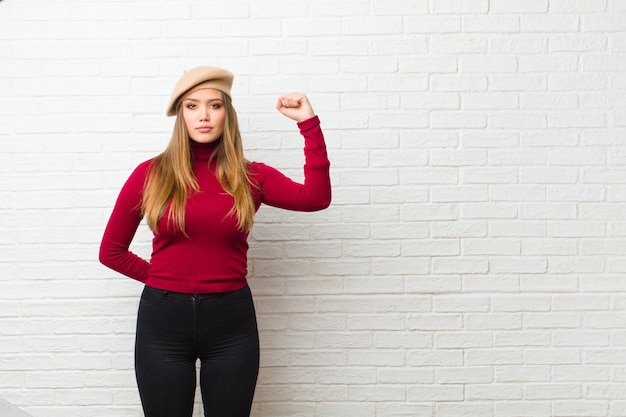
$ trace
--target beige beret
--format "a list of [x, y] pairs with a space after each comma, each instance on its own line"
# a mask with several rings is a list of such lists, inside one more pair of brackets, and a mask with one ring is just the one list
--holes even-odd
[[229, 71], [220, 68], [205, 66], [200, 67], [196, 67], [185, 72], [176, 84], [173, 91], [167, 106], [166, 115], [171, 116], [176, 115], [176, 108], [178, 100], [186, 93], [198, 85], [202, 84], [202, 88], [213, 88], [221, 91], [225, 93], [230, 97], [230, 93], [234, 77], [234, 75]]

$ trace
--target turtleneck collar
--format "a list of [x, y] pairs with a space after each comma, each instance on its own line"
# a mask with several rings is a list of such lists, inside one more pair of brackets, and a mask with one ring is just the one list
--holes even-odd
[[214, 152], [219, 146], [220, 140], [214, 142], [203, 144], [205, 143], [200, 143], [190, 140], [191, 149], [194, 159], [198, 161], [208, 161], [212, 156]]

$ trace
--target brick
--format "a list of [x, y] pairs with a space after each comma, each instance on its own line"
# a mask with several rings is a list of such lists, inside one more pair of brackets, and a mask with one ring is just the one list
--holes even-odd
[[160, 35], [161, 31], [161, 25], [157, 22], [150, 21], [136, 22], [138, 21], [130, 22], [121, 22], [115, 18], [115, 22], [103, 22], [103, 36], [108, 39], [152, 39]]
[[402, 244], [402, 252], [403, 256], [419, 255], [426, 256], [451, 256], [460, 254], [459, 243], [454, 239], [440, 239], [436, 240], [410, 241]]
[[404, 21], [404, 31], [407, 33], [458, 33], [461, 29], [461, 19], [456, 16], [449, 16], [443, 15], [439, 16], [427, 15], [412, 15], [412, 13], [407, 15]]
[[383, 188], [377, 191], [373, 197], [373, 203], [424, 203], [428, 201], [428, 193], [426, 189], [421, 189], [414, 186], [397, 186], [392, 189], [387, 188]]
[[465, 239], [462, 245], [462, 253], [469, 256], [488, 255], [508, 255], [512, 256], [521, 254], [521, 242], [517, 239], [503, 239], [492, 238], [488, 239]]
[[467, 388], [466, 396], [468, 400], [497, 401], [509, 401], [522, 399], [523, 391], [520, 385], [508, 384], [497, 385], [491, 384], [477, 384]]
[[[291, 295], [304, 295], [327, 294], [330, 292], [338, 292], [342, 290], [341, 281], [334, 278], [328, 279], [319, 279], [314, 281], [299, 279], [289, 279], [286, 286], [286, 292]], [[277, 273], [273, 276], [284, 276], [291, 277], [292, 275], [288, 273]], [[309, 275], [306, 272], [301, 274], [292, 274], [294, 275], [305, 276]]]
[[461, 113], [454, 111], [450, 112], [444, 111], [438, 111], [436, 112], [432, 112], [430, 116], [430, 126], [439, 129], [461, 129], [459, 128], [472, 129], [485, 128], [487, 125], [487, 116], [481, 112], [465, 112]]
[[477, 75], [448, 75], [446, 74], [442, 75], [434, 74], [430, 79], [430, 90], [436, 92], [461, 92], [470, 93], [483, 92], [487, 90], [489, 83], [488, 79], [486, 77]]
[[473, 0], [469, 1], [454, 0], [450, 1], [433, 3], [433, 12], [436, 14], [443, 13], [447, 14], [454, 13], [464, 14], [479, 13], [486, 13], [489, 8], [488, 0]]
[[536, 275], [530, 274], [527, 276], [520, 277], [520, 286], [524, 291], [539, 292], [551, 291], [568, 292], [576, 291], [578, 285], [577, 281], [573, 280], [571, 275], [563, 275], [565, 276], [555, 275], [551, 276], [548, 281], [545, 274]]
[[474, 349], [468, 351], [466, 357], [466, 364], [470, 366], [504, 365], [515, 365], [523, 362], [523, 353], [518, 349], [513, 350], [511, 349], [500, 349], [496, 350], [492, 349]]
[[[549, 118], [540, 113], [523, 113], [518, 112], [514, 113], [501, 113], [490, 117], [486, 120], [487, 126], [488, 126], [494, 129], [515, 129], [519, 128], [534, 129], [542, 129], [547, 127], [549, 123]], [[554, 123], [558, 123], [556, 120]]]
[[590, 401], [572, 400], [570, 401], [554, 401], [554, 407], [553, 412], [555, 416], [565, 416], [580, 417], [584, 416], [607, 415], [608, 409], [608, 403], [597, 401]]
[[387, 275], [391, 274], [410, 275], [414, 275], [427, 274], [429, 271], [428, 260], [424, 258], [404, 257], [406, 258], [378, 259], [372, 260], [372, 275]]
[[522, 325], [522, 318], [520, 314], [484, 314], [474, 313], [467, 316], [467, 328], [476, 330], [489, 329], [509, 330], [514, 329], [520, 329]]
[[493, 299], [491, 306], [494, 311], [507, 312], [519, 312], [546, 311], [550, 310], [550, 300], [546, 297], [532, 295], [530, 296], [500, 296]]
[[587, 12], [601, 12], [606, 11], [607, 3], [603, 0], [599, 1], [587, 0], [559, 0], [555, 1], [550, 1], [550, 10], [557, 12], [565, 12], [575, 10], [582, 13]]
[[588, 331], [555, 331], [553, 334], [553, 345], [559, 347], [573, 347], [577, 346], [598, 347], [609, 347], [609, 336], [608, 332]]
[[505, 417], [545, 417], [552, 416], [551, 406], [551, 402], [547, 401], [508, 401], [506, 402], [498, 403], [495, 407], [495, 411], [497, 415]]
[[[516, 153], [510, 150], [495, 150], [489, 153], [489, 157], [488, 159], [491, 165], [500, 166], [510, 166], [512, 165], [527, 166], [546, 165], [547, 161], [547, 154], [544, 152], [532, 150], [521, 150]], [[521, 119], [516, 116], [510, 117], [506, 116], [491, 120], [492, 124], [500, 125], [502, 127], [510, 127], [517, 123], [521, 123]], [[534, 120], [541, 125], [542, 116], [540, 116]]]
[[343, 368], [337, 368], [335, 369], [329, 369], [322, 372], [318, 372], [320, 382], [326, 384], [353, 384], [357, 385], [368, 384], [375, 384], [377, 376], [375, 370], [370, 368], [355, 368], [351, 369]]
[[517, 72], [519, 68], [518, 61], [515, 57], [502, 56], [491, 56], [491, 57], [467, 55], [459, 58], [459, 70], [464, 73], [484, 73], [485, 71], [501, 73], [512, 73]]
[[586, 320], [585, 324], [589, 327], [593, 329], [605, 329], [620, 328], [624, 327], [624, 322], [625, 318], [624, 314], [618, 313], [614, 313], [606, 312], [602, 313], [598, 312], [591, 312], [586, 315]]
[[606, 200], [606, 188], [602, 186], [588, 186], [574, 185], [570, 186], [564, 185], [553, 185], [554, 186], [549, 187], [547, 191], [548, 200], [553, 201], [577, 201], [584, 202], [594, 201], [596, 202]]
[[583, 365], [583, 366], [578, 365], [574, 366], [566, 365], [556, 365], [554, 368], [554, 378], [556, 382], [608, 382], [608, 367], [604, 366]]
[[425, 166], [428, 162], [428, 155], [422, 151], [412, 150], [400, 150], [396, 151], [374, 151], [370, 153], [370, 165], [373, 167], [401, 167], [408, 166], [412, 167], [419, 166]]
[[484, 312], [489, 310], [490, 300], [485, 297], [475, 297], [471, 300], [467, 300], [460, 297], [447, 295], [438, 295], [433, 298], [433, 311], [446, 312]]
[[602, 259], [591, 257], [578, 257], [575, 259], [563, 259], [563, 257], [555, 257], [553, 258], [549, 258], [548, 269], [549, 273], [601, 273], [605, 271], [605, 263]]
[[457, 184], [459, 175], [457, 167], [447, 167], [431, 167], [421, 168], [399, 169], [400, 183], [405, 184]]
[[578, 33], [580, 24], [578, 16], [572, 15], [568, 13], [559, 14], [555, 13], [551, 13], [550, 15], [544, 15], [540, 14], [536, 15], [525, 15], [520, 17], [520, 25], [521, 31], [526, 33], [531, 32], [549, 33], [554, 32], [560, 34], [570, 32]]
[[[339, 35], [342, 29], [342, 23], [340, 19], [334, 18], [313, 19], [309, 18], [304, 18], [302, 19], [289, 19], [283, 24], [279, 25], [275, 24], [275, 29], [280, 31], [284, 36], [305, 36], [309, 37], [312, 35], [322, 36]], [[266, 36], [276, 35], [277, 34], [268, 32]], [[242, 21], [242, 25], [246, 23]], [[260, 34], [256, 32], [257, 36]]]
[[558, 295], [553, 298], [552, 307], [553, 311], [570, 311], [587, 310], [591, 311], [598, 310], [603, 310], [607, 309], [609, 301], [606, 296], [598, 295], [586, 295], [582, 296], [578, 295], [577, 296], [571, 295]]
[[491, 3], [490, 11], [496, 13], [505, 13], [503, 12], [514, 13], [516, 12], [521, 13], [542, 13], [548, 11], [548, 0], [531, 0], [523, 4], [520, 4], [512, 0], [496, 0]]
[[407, 387], [407, 397], [415, 401], [425, 402], [434, 401], [438, 402], [455, 401], [459, 401], [463, 398], [462, 385], [458, 384], [456, 385], [452, 384], [448, 385], [443, 385], [437, 384], [435, 385], [415, 385]]
[[441, 55], [426, 55], [427, 49], [427, 45], [425, 40], [419, 44], [423, 44], [423, 49], [422, 54], [413, 56], [401, 56], [399, 59], [399, 70], [403, 72], [414, 73], [424, 72], [449, 73], [455, 73], [458, 68], [457, 60], [452, 57]]
[[602, 223], [596, 222], [587, 222], [580, 221], [576, 222], [551, 222], [548, 232], [550, 236], [562, 238], [571, 237], [602, 237], [605, 233], [605, 227]]
[[550, 366], [537, 366], [525, 365], [523, 366], [505, 366], [496, 368], [495, 379], [498, 382], [528, 382], [532, 381], [537, 382], [548, 382], [551, 380], [550, 375]]
[[487, 236], [487, 230], [486, 223], [475, 221], [473, 222], [435, 222], [432, 226], [432, 236], [436, 238], [477, 238]]
[[527, 220], [537, 220], [542, 219], [563, 220], [574, 219], [578, 216], [577, 208], [575, 205], [567, 203], [548, 203], [546, 204], [538, 203], [523, 204], [520, 208], [519, 218]]
[[493, 347], [493, 338], [490, 332], [441, 332], [435, 336], [435, 346], [439, 349], [460, 349], [483, 348]]
[[482, 259], [475, 259], [467, 258], [463, 259], [445, 258], [437, 258], [432, 260], [433, 268], [433, 273], [438, 274], [475, 274], [486, 273], [489, 269], [489, 261]]
[[[388, 329], [382, 332], [378, 331], [374, 337], [374, 346], [378, 348], [393, 348], [397, 346], [404, 346], [409, 349], [417, 349], [432, 348], [432, 337], [427, 333], [420, 333], [413, 331], [395, 332], [389, 331], [392, 329]], [[416, 375], [419, 375], [419, 372], [412, 372]], [[426, 374], [423, 371], [422, 374]]]
[[423, 384], [432, 383], [434, 379], [432, 370], [423, 369], [416, 367], [408, 367], [400, 368], [396, 367], [394, 368], [386, 368], [378, 370], [378, 381], [382, 383], [394, 383], [417, 384]]
[[437, 293], [458, 292], [461, 287], [461, 281], [460, 277], [453, 275], [444, 276], [444, 275], [424, 277], [414, 275], [406, 279], [405, 287], [407, 292], [414, 293], [424, 293], [426, 294]]
[[575, 314], [557, 313], [530, 313], [525, 316], [524, 321], [525, 327], [533, 329], [538, 328], [542, 329], [551, 328], [574, 328], [579, 327], [581, 323], [580, 316]]
[[386, 74], [384, 75], [372, 75], [368, 77], [368, 90], [374, 92], [391, 92], [395, 91], [400, 92], [405, 92], [409, 87], [409, 91], [425, 91], [428, 87], [428, 77], [421, 74], [396, 74], [392, 75]]
[[44, 39], [55, 39], [66, 40], [75, 39], [86, 40], [91, 39], [98, 40], [102, 35], [100, 25], [96, 25], [89, 21], [64, 20], [58, 19], [60, 20], [48, 20], [41, 23], [41, 34]]
[[522, 331], [510, 331], [498, 332], [496, 335], [494, 346], [499, 347], [541, 347], [548, 348], [551, 344], [550, 335], [549, 331], [541, 331], [526, 330]]
[[514, 14], [512, 15], [485, 15], [480, 14], [476, 15], [467, 15], [463, 17], [463, 31], [473, 33], [483, 33], [487, 32], [498, 33], [518, 33], [520, 30], [520, 17]]
[[369, 126], [374, 129], [411, 128], [423, 128], [428, 126], [429, 122], [428, 114], [425, 112], [421, 113], [409, 112], [397, 112], [392, 114], [375, 114], [370, 117]]
[[440, 313], [438, 314], [416, 315], [407, 318], [407, 325], [409, 329], [416, 330], [431, 330], [435, 329], [442, 330], [456, 330], [461, 328], [461, 315], [455, 314]]
[[345, 292], [357, 294], [360, 293], [375, 293], [380, 294], [399, 293], [403, 293], [403, 280], [400, 278], [393, 279], [389, 278], [382, 280], [378, 278], [346, 278], [344, 281], [344, 286]]
[[485, 165], [487, 158], [487, 153], [481, 150], [471, 150], [433, 150], [430, 153], [430, 164], [434, 166], [464, 166], [462, 167], [477, 165]]
[[379, 39], [375, 38], [369, 42], [369, 49], [370, 55], [376, 56], [385, 55], [391, 55], [396, 57], [399, 55], [408, 55], [412, 57], [417, 53], [426, 53], [428, 50], [428, 43], [426, 37], [422, 35], [409, 35], [403, 34], [396, 37], [396, 36], [389, 35]]
[[572, 169], [562, 168], [557, 170], [552, 168], [531, 167], [533, 168], [526, 168], [520, 169], [520, 182], [526, 184], [549, 184], [553, 185], [560, 184], [575, 184], [578, 180], [578, 170], [571, 168]]
[[[524, 93], [520, 94], [520, 108], [537, 109], [543, 108], [552, 110], [557, 109], [568, 109], [572, 110], [578, 108], [578, 96], [567, 93], [554, 93], [535, 92], [526, 94]], [[562, 137], [566, 134], [551, 132], [551, 135], [558, 135], [558, 137]], [[558, 143], [560, 144], [567, 145], [564, 143]], [[547, 145], [548, 143], [542, 142]], [[529, 136], [532, 133], [528, 133]]]
[[459, 96], [454, 93], [409, 93], [401, 95], [401, 103], [403, 108], [408, 109], [459, 109]]
[[313, 15], [320, 16], [350, 16], [356, 14], [367, 14], [370, 10], [369, 5], [366, 5], [360, 1], [356, 0], [342, 0], [338, 1], [332, 0], [322, 0], [322, 1], [311, 3], [310, 8]]
[[[405, 363], [405, 353], [403, 349], [401, 350], [395, 350], [383, 352], [375, 350], [351, 350], [348, 354], [348, 362], [350, 366], [380, 366], [384, 367], [403, 366]], [[404, 393], [404, 387], [401, 391]]]
[[347, 17], [343, 19], [341, 23], [342, 31], [343, 35], [390, 35], [402, 33], [402, 18], [399, 16], [362, 16], [357, 18]]
[[[477, 133], [469, 132], [463, 136], [463, 143], [468, 148], [496, 148], [517, 146], [519, 141], [516, 135], [508, 133]], [[485, 103], [490, 100], [499, 101], [497, 98], [487, 96], [483, 98]], [[503, 109], [508, 106], [502, 105]]]
[[387, 385], [377, 384], [372, 386], [354, 385], [350, 387], [350, 398], [359, 401], [367, 402], [388, 401], [400, 401], [405, 400], [406, 396], [404, 387], [395, 385]]
[[[356, 57], [354, 58], [345, 58], [341, 60], [340, 65], [341, 70], [345, 72], [364, 73], [388, 73], [397, 71], [398, 67], [398, 63], [397, 59], [390, 58], [386, 59], [377, 59]], [[351, 47], [351, 49], [354, 54], [354, 50]]]

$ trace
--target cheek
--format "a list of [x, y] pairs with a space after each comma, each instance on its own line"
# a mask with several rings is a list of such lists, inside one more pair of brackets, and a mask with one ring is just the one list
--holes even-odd
[[188, 130], [188, 131], [191, 130], [190, 127], [193, 126], [193, 118], [191, 114], [187, 111], [184, 108], [183, 113], [183, 119], [184, 123]]
[[225, 125], [225, 115], [224, 113], [220, 113], [218, 117], [218, 124], [221, 129], [224, 129]]

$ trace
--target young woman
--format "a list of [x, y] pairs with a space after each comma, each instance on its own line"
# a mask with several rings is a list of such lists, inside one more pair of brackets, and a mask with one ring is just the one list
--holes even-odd
[[[276, 107], [282, 114], [296, 122], [304, 139], [304, 184], [296, 183], [266, 164], [245, 161], [236, 113], [231, 102], [232, 73], [215, 67], [197, 67], [186, 72], [176, 84], [167, 109], [167, 116], [177, 116], [171, 140], [163, 153], [139, 165], [123, 186], [105, 230], [100, 249], [100, 261], [110, 268], [145, 284], [138, 310], [135, 350], [135, 369], [142, 406], [147, 417], [188, 417], [192, 416], [196, 381], [196, 361], [200, 360], [200, 383], [205, 417], [249, 417], [259, 367], [259, 343], [254, 307], [247, 281], [247, 239], [255, 214], [261, 203], [290, 210], [313, 211], [324, 209], [330, 204], [331, 194], [327, 153], [319, 121], [305, 95], [300, 93], [285, 94], [278, 99]], [[151, 260], [145, 260], [130, 251], [129, 246], [143, 217], [154, 234]]]

